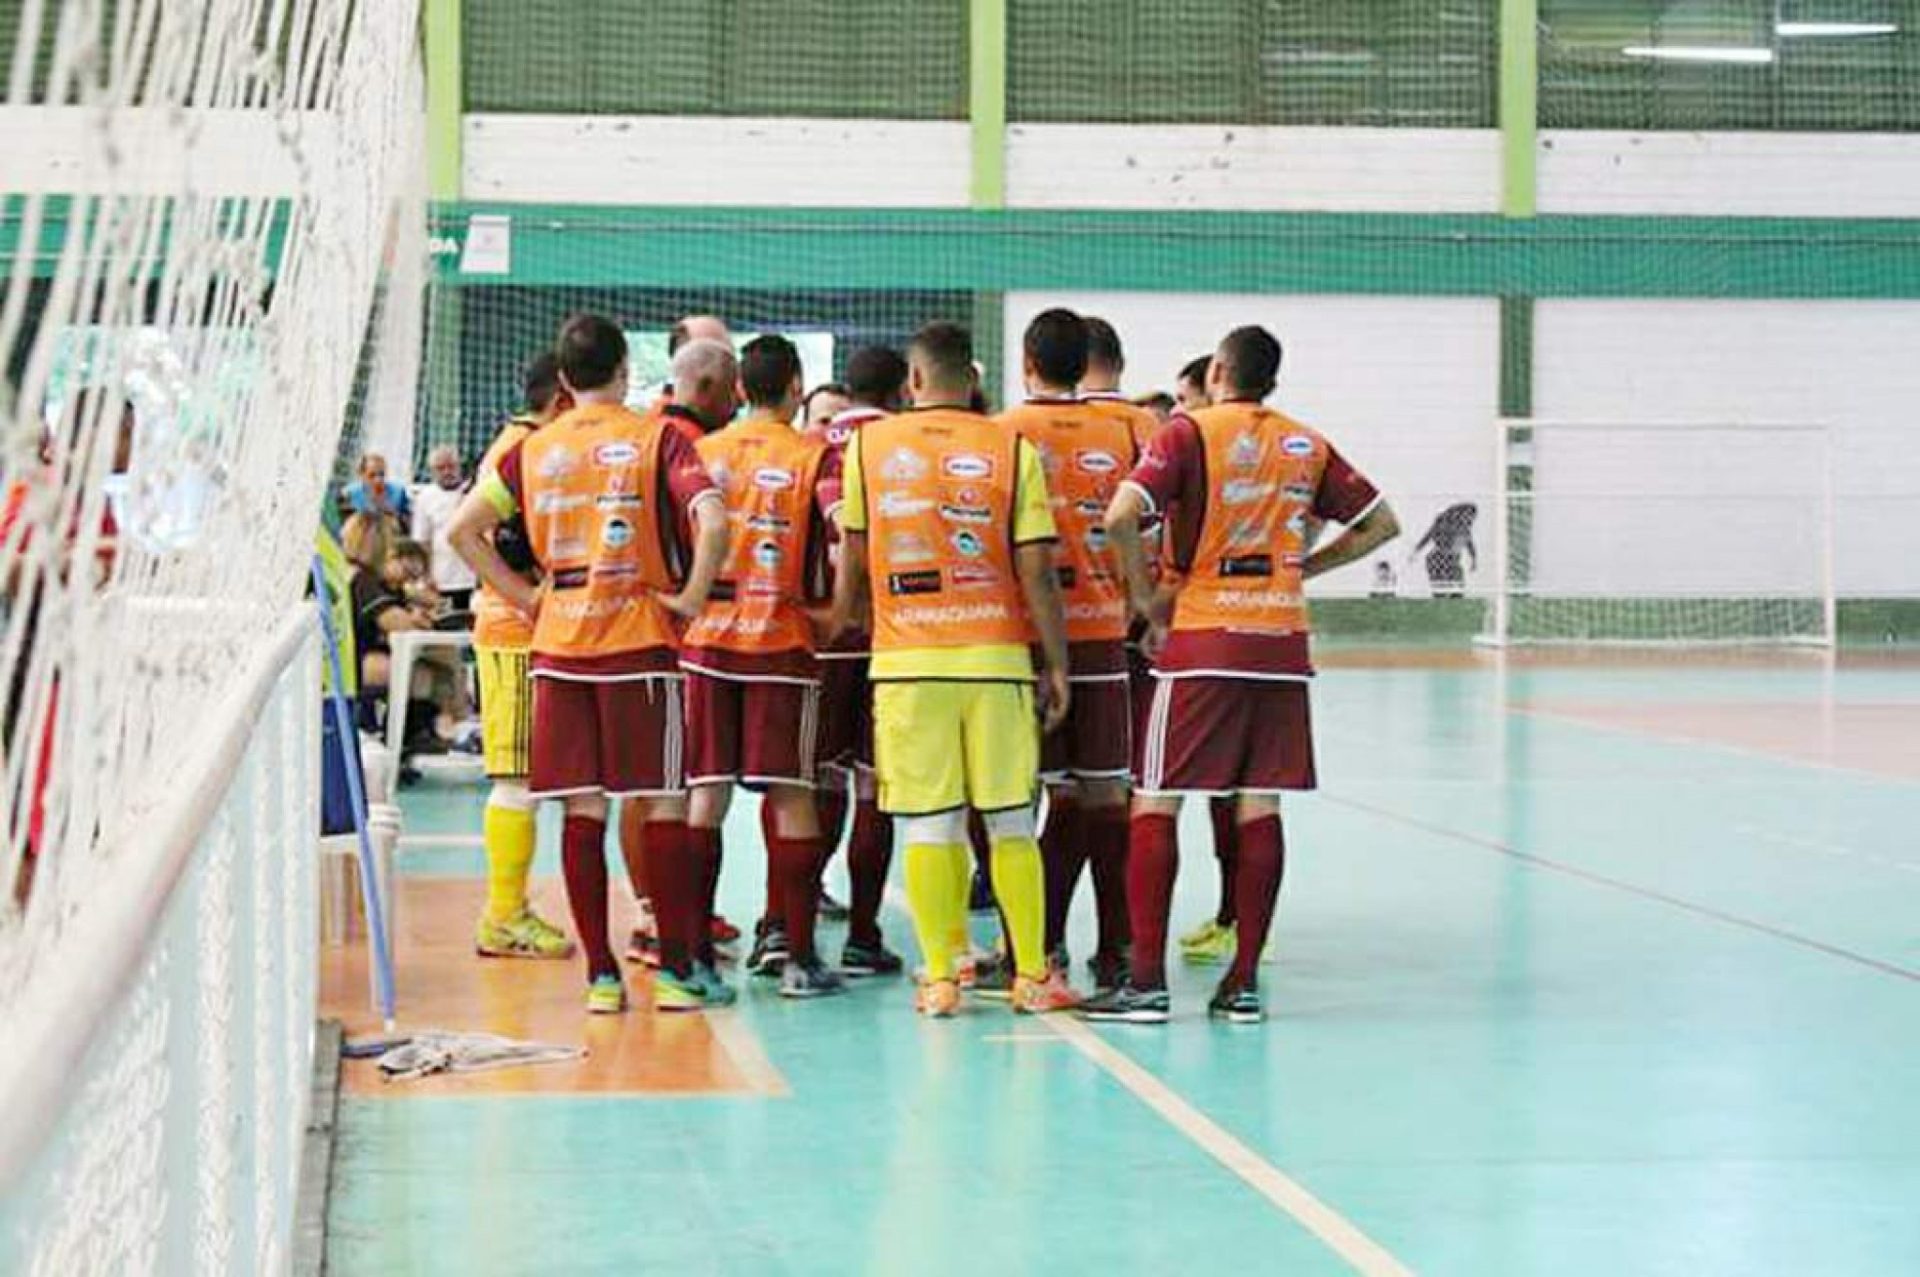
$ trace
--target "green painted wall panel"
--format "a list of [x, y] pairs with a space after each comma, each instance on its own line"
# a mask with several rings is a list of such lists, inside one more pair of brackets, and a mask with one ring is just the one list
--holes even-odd
[[1498, 0], [1087, 0], [1010, 0], [1010, 115], [1017, 121], [1083, 121], [1386, 125], [1429, 127], [1484, 127], [1493, 124]]
[[506, 212], [515, 218], [512, 277], [476, 277], [460, 283], [998, 291], [1045, 288], [1523, 296], [1821, 298], [1920, 297], [1920, 221], [1552, 216], [1522, 221], [1493, 215], [1437, 215], [586, 208], [470, 205], [443, 209], [438, 233], [456, 245], [468, 210]]
[[609, 0], [589, 5], [569, 0], [466, 0], [466, 109], [475, 112], [784, 115], [788, 116], [964, 119], [967, 94], [967, 0]]

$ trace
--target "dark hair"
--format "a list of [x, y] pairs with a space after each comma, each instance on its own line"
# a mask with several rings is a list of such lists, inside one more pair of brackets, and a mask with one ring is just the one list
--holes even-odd
[[691, 334], [687, 321], [683, 318], [674, 322], [669, 331], [667, 346], [667, 350], [670, 357], [691, 340]]
[[1230, 332], [1220, 343], [1219, 354], [1227, 365], [1231, 387], [1236, 397], [1258, 399], [1264, 399], [1275, 387], [1282, 360], [1281, 343], [1266, 329], [1256, 326], [1243, 326]]
[[969, 410], [977, 414], [988, 415], [991, 411], [991, 404], [983, 388], [976, 383], [970, 391], [968, 406]]
[[1162, 413], [1170, 412], [1176, 405], [1175, 397], [1164, 391], [1156, 390], [1137, 397], [1133, 402], [1136, 406]]
[[1118, 371], [1123, 370], [1125, 365], [1122, 343], [1116, 331], [1110, 323], [1102, 318], [1084, 315], [1083, 320], [1088, 339], [1088, 362]]
[[1085, 374], [1088, 362], [1088, 337], [1085, 324], [1076, 313], [1060, 307], [1040, 312], [1028, 325], [1023, 338], [1024, 355], [1048, 385], [1070, 387], [1077, 385]]
[[970, 332], [965, 326], [949, 321], [933, 321], [922, 326], [911, 339], [909, 350], [924, 360], [939, 379], [950, 384], [958, 384], [972, 376], [973, 346]]
[[815, 386], [807, 392], [802, 402], [802, 412], [810, 424], [812, 419], [812, 405], [816, 398], [823, 395], [833, 394], [847, 396], [848, 392], [845, 384], [837, 382], [827, 382]]
[[891, 407], [897, 404], [903, 393], [907, 377], [907, 362], [897, 351], [889, 347], [876, 345], [863, 347], [855, 351], [848, 361], [846, 373], [848, 393], [855, 402], [870, 407]]
[[1192, 360], [1183, 366], [1177, 380], [1190, 382], [1203, 388], [1206, 386], [1209, 367], [1212, 360], [1212, 355], [1203, 355]]
[[755, 338], [742, 348], [739, 365], [739, 376], [747, 401], [754, 407], [771, 407], [779, 404], [802, 374], [801, 361], [796, 348], [787, 338], [769, 333]]
[[393, 541], [388, 552], [387, 561], [410, 560], [424, 566], [428, 564], [430, 557], [426, 546], [420, 542], [402, 537]]
[[590, 313], [579, 313], [570, 317], [561, 328], [554, 352], [559, 372], [568, 386], [577, 391], [592, 391], [610, 384], [628, 355], [627, 341], [619, 327], [606, 317]]
[[525, 407], [537, 413], [546, 410], [560, 392], [558, 360], [553, 352], [542, 352], [532, 357], [523, 369], [522, 382]]

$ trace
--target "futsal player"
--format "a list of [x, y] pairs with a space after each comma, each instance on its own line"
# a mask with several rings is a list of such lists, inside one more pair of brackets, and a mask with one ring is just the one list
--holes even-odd
[[[1163, 422], [1152, 410], [1128, 401], [1120, 391], [1126, 363], [1123, 343], [1111, 323], [1100, 317], [1084, 317], [1088, 335], [1088, 362], [1080, 384], [1080, 396], [1095, 412], [1125, 423], [1133, 440], [1137, 456], [1142, 454]], [[1111, 989], [1124, 974], [1124, 963], [1112, 960], [1123, 956], [1130, 939], [1125, 890], [1126, 853], [1123, 848], [1116, 862], [1091, 861], [1102, 940], [1094, 973], [1098, 990]], [[1136, 623], [1128, 628], [1126, 651], [1131, 712], [1129, 721], [1136, 734], [1142, 726], [1152, 697], [1151, 663], [1139, 647], [1145, 625]], [[1148, 557], [1150, 575], [1160, 581], [1160, 535], [1157, 521], [1143, 527], [1143, 545]]]
[[735, 784], [762, 788], [771, 817], [766, 827], [773, 894], [768, 912], [781, 921], [786, 947], [779, 992], [789, 998], [812, 998], [844, 992], [844, 982], [818, 957], [814, 935], [821, 875], [827, 855], [814, 797], [821, 699], [813, 614], [827, 600], [826, 526], [838, 506], [838, 457], [790, 425], [802, 399], [803, 381], [799, 353], [786, 338], [767, 334], [748, 343], [740, 356], [739, 381], [749, 409], [743, 418], [702, 440], [698, 452], [725, 498], [732, 538], [729, 559], [706, 606], [683, 635], [680, 664], [686, 676], [691, 832], [717, 861], [719, 837]]
[[[644, 812], [653, 894], [662, 932], [662, 965], [654, 987], [656, 1008], [687, 1011], [731, 1001], [734, 992], [697, 958], [705, 927], [704, 885], [708, 868], [686, 828], [682, 688], [676, 657], [676, 618], [699, 615], [725, 558], [729, 540], [725, 504], [691, 443], [657, 414], [639, 415], [624, 407], [629, 371], [627, 344], [618, 326], [604, 317], [581, 313], [563, 324], [556, 347], [559, 380], [575, 406], [507, 452], [456, 515], [449, 538], [489, 587], [532, 620], [531, 661], [534, 684], [529, 783], [534, 798], [555, 797], [564, 804], [562, 856], [569, 903], [588, 968], [588, 1012], [617, 1013], [626, 1008], [626, 990], [609, 937], [605, 833], [609, 797], [635, 801]], [[502, 522], [523, 511], [541, 585], [508, 567], [489, 538]], [[675, 568], [691, 558], [683, 578]]]
[[[536, 845], [535, 805], [527, 786], [533, 691], [530, 672], [531, 619], [483, 582], [475, 593], [473, 642], [482, 716], [483, 761], [491, 786], [482, 824], [489, 887], [484, 912], [476, 927], [475, 950], [486, 957], [562, 959], [571, 956], [574, 947], [565, 934], [530, 909], [526, 888]], [[524, 405], [502, 428], [481, 460], [477, 483], [496, 472], [503, 457], [569, 406], [559, 384], [557, 359], [549, 351], [530, 359], [523, 377]], [[490, 536], [497, 553], [516, 573], [535, 573], [523, 518], [516, 516], [498, 525]]]
[[1046, 881], [1045, 942], [1051, 958], [1050, 979], [1064, 986], [1067, 976], [1065, 930], [1081, 869], [1093, 864], [1100, 938], [1091, 964], [1097, 988], [1115, 988], [1124, 978], [1126, 937], [1125, 864], [1128, 847], [1127, 808], [1131, 737], [1126, 639], [1129, 617], [1125, 588], [1115, 568], [1102, 521], [1119, 481], [1134, 468], [1139, 453], [1131, 416], [1078, 398], [1076, 388], [1088, 371], [1090, 327], [1070, 309], [1049, 309], [1034, 317], [1023, 334], [1023, 375], [1029, 398], [997, 419], [1029, 441], [1041, 456], [1059, 535], [1053, 560], [1065, 614], [1072, 702], [1066, 722], [1043, 741], [1041, 769], [1050, 800], [1041, 845]]
[[[1044, 942], [1044, 879], [1034, 824], [1040, 731], [1058, 728], [1070, 710], [1064, 617], [1053, 569], [1054, 524], [1038, 453], [1027, 441], [967, 406], [975, 388], [970, 334], [957, 324], [932, 323], [919, 330], [908, 349], [910, 411], [863, 425], [845, 459], [844, 552], [834, 595], [837, 633], [870, 601], [878, 804], [903, 825], [906, 883], [927, 972], [916, 1005], [928, 1016], [949, 1017], [958, 1007], [954, 936], [964, 928], [970, 861], [965, 828], [968, 805], [982, 812], [991, 840], [992, 878], [1009, 930], [1017, 970], [1011, 999], [1017, 1013], [1060, 1009], [1048, 976]], [[1043, 656], [1038, 695], [1028, 636], [1036, 630]]]
[[[1395, 516], [1373, 486], [1317, 432], [1264, 405], [1280, 372], [1281, 346], [1266, 329], [1245, 326], [1226, 335], [1207, 373], [1212, 406], [1177, 417], [1155, 439], [1108, 509], [1107, 525], [1120, 555], [1133, 605], [1150, 620], [1149, 648], [1156, 652], [1154, 703], [1138, 754], [1129, 872], [1133, 938], [1129, 983], [1087, 1003], [1087, 1018], [1161, 1024], [1169, 1017], [1164, 947], [1177, 860], [1176, 828], [1183, 798], [1191, 794], [1233, 794], [1237, 800], [1239, 851], [1235, 882], [1238, 934], [1234, 960], [1210, 1002], [1210, 1013], [1239, 1023], [1263, 1018], [1256, 970], [1278, 896], [1284, 864], [1280, 794], [1315, 787], [1307, 686], [1311, 673], [1304, 581], [1370, 553], [1399, 532]], [[1142, 519], [1169, 510], [1167, 552], [1181, 582], [1169, 605], [1155, 590], [1140, 541]], [[1309, 550], [1308, 519], [1338, 520], [1346, 531], [1321, 549]]]
[[[731, 421], [738, 407], [738, 364], [724, 325], [709, 316], [690, 316], [675, 326], [671, 374], [666, 393], [648, 410], [693, 446]], [[658, 926], [650, 888], [650, 856], [645, 837], [646, 815], [638, 804], [621, 804], [620, 845], [638, 910], [638, 923], [628, 939], [627, 959], [657, 966], [660, 958]], [[739, 929], [712, 910], [700, 951], [710, 966], [723, 947], [740, 938]], [[719, 856], [715, 855], [708, 897], [717, 890]], [[683, 336], [683, 330], [700, 335]]]
[[[897, 975], [904, 967], [901, 958], [887, 948], [878, 919], [891, 866], [894, 831], [892, 819], [878, 809], [874, 771], [870, 638], [863, 624], [820, 651], [822, 671], [822, 756], [827, 780], [821, 803], [823, 829], [836, 833], [842, 821], [833, 811], [832, 795], [852, 795], [854, 812], [848, 841], [849, 929], [840, 964], [845, 975], [856, 977]], [[810, 423], [806, 433], [841, 459], [862, 428], [902, 408], [908, 373], [906, 362], [894, 348], [872, 345], [855, 351], [847, 363], [846, 384], [849, 406], [823, 422]], [[837, 529], [830, 529], [830, 541], [838, 552]]]

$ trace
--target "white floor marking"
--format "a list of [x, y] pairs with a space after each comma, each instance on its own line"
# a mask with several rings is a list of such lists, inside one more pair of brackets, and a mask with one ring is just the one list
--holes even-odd
[[756, 1033], [740, 1016], [739, 1011], [723, 1010], [706, 1015], [704, 1019], [711, 1033], [754, 1091], [770, 1097], [789, 1097], [791, 1092], [783, 1076], [767, 1055]]
[[1041, 1021], [1181, 1133], [1300, 1224], [1358, 1272], [1370, 1277], [1411, 1277], [1409, 1269], [1359, 1228], [1189, 1104], [1167, 1085], [1080, 1021], [1061, 1016], [1046, 1016]]
[[1768, 843], [1830, 857], [1851, 858], [1883, 867], [1911, 873], [1920, 873], [1920, 863], [1905, 862], [1831, 841], [1802, 838], [1751, 825], [1733, 825], [1734, 832]]
[[397, 846], [402, 849], [457, 848], [484, 847], [484, 837], [478, 834], [404, 834], [397, 840]]

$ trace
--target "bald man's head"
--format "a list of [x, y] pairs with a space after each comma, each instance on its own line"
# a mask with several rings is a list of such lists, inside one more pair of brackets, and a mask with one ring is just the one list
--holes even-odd
[[717, 315], [687, 315], [675, 323], [670, 331], [668, 345], [670, 355], [676, 354], [692, 340], [713, 340], [731, 345], [731, 334], [726, 324]]
[[674, 401], [698, 414], [710, 429], [716, 429], [730, 421], [737, 407], [738, 363], [730, 342], [707, 338], [695, 338], [682, 345], [674, 355], [672, 362]]

